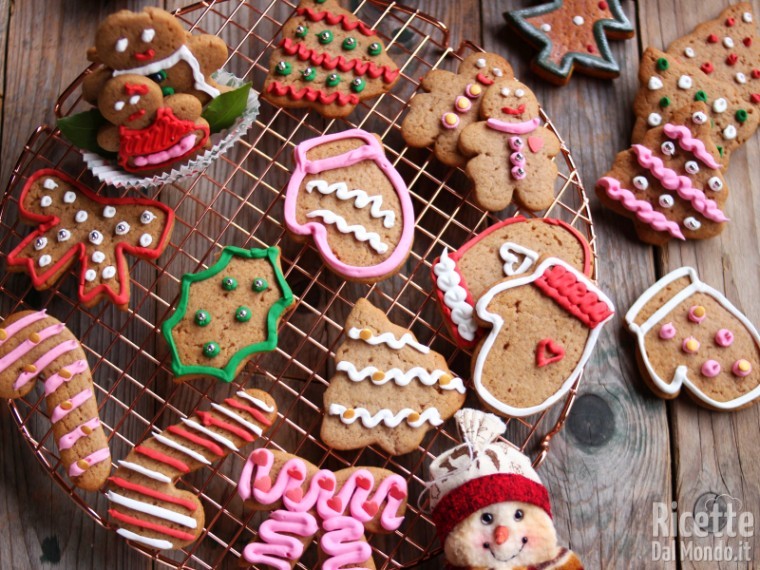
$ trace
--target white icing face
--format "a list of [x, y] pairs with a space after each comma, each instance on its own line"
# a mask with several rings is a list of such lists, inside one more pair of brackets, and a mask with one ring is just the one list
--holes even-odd
[[504, 97], [509, 97], [511, 93], [511, 90], [507, 87], [503, 87], [500, 92], [500, 94]]
[[735, 75], [735, 79], [737, 83], [741, 84], [745, 84], [746, 82], [746, 77], [744, 73], [740, 72], [739, 72]]
[[751, 13], [749, 12], [745, 12], [742, 16], [742, 20], [746, 23], [750, 23], [753, 21], [753, 17]]
[[113, 278], [116, 274], [116, 270], [114, 266], [108, 266], [103, 269], [101, 274], [103, 279], [107, 280]]
[[141, 38], [141, 40], [146, 43], [151, 43], [155, 36], [155, 30], [151, 28], [147, 28], [142, 31]]
[[486, 61], [484, 58], [480, 58], [476, 60], [476, 67], [479, 67], [477, 68], [482, 69], [486, 67]]
[[40, 267], [44, 267], [48, 265], [52, 262], [52, 259], [50, 255], [45, 254], [40, 257], [38, 263]]
[[138, 104], [140, 100], [140, 96], [138, 95], [132, 95], [129, 100], [129, 104], [133, 106]]
[[118, 112], [123, 110], [125, 106], [125, 105], [124, 101], [119, 100], [114, 103], [114, 110]]
[[114, 48], [116, 52], [123, 53], [127, 50], [129, 43], [128, 39], [126, 38], [119, 38], [116, 42], [115, 44], [115, 48]]
[[114, 217], [116, 213], [116, 209], [112, 206], [105, 206], [103, 210], [103, 217], [106, 218], [112, 218]]
[[96, 251], [92, 253], [91, 259], [94, 263], [98, 264], [102, 263], [105, 259], [105, 254], [100, 251]]
[[503, 76], [503, 72], [500, 68], [496, 67], [495, 67], [493, 68], [492, 69], [492, 74], [496, 77], [501, 77]]
[[139, 243], [141, 247], [148, 247], [152, 243], [153, 239], [151, 235], [147, 233], [145, 233], [141, 235], [139, 239]]
[[43, 196], [40, 200], [40, 205], [45, 208], [50, 206], [51, 204], [52, 206], [52, 198], [49, 196]]
[[515, 92], [515, 96], [519, 98], [521, 98], [525, 95], [525, 91], [522, 89], [516, 89]]
[[86, 281], [91, 282], [95, 280], [97, 276], [97, 272], [96, 271], [92, 269], [88, 269], [85, 273], [85, 277]]

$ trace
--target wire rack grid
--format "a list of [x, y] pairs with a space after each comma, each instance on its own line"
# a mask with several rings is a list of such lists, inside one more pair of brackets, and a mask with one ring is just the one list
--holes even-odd
[[[408, 102], [419, 87], [419, 78], [433, 68], [455, 69], [459, 61], [479, 47], [467, 41], [453, 50], [445, 25], [416, 10], [380, 0], [363, 0], [352, 5], [360, 17], [377, 29], [403, 73], [393, 91], [363, 105], [346, 120], [327, 121], [312, 113], [279, 109], [263, 102], [259, 119], [246, 137], [204, 172], [192, 178], [151, 190], [150, 197], [168, 203], [178, 214], [170, 245], [156, 262], [131, 260], [132, 296], [129, 310], [124, 313], [104, 303], [89, 309], [78, 305], [73, 273], [45, 292], [33, 291], [27, 276], [5, 272], [0, 275], [0, 315], [27, 308], [46, 309], [73, 329], [85, 346], [96, 382], [101, 417], [109, 436], [113, 458], [120, 459], [156, 427], [168, 426], [245, 386], [268, 390], [279, 404], [279, 418], [272, 430], [256, 443], [300, 455], [321, 467], [337, 469], [355, 465], [385, 466], [407, 478], [411, 498], [405, 524], [392, 535], [371, 537], [374, 559], [380, 568], [440, 567], [434, 525], [415, 499], [423, 490], [428, 462], [459, 441], [450, 421], [430, 433], [416, 452], [394, 458], [371, 446], [354, 452], [334, 452], [318, 439], [323, 393], [333, 371], [332, 357], [341, 339], [342, 323], [356, 300], [366, 296], [394, 322], [410, 328], [420, 341], [447, 356], [451, 369], [466, 379], [470, 354], [458, 349], [446, 330], [431, 293], [430, 266], [443, 248], [455, 249], [499, 219], [477, 207], [469, 197], [469, 185], [462, 171], [438, 165], [428, 150], [408, 149], [400, 136], [400, 123]], [[291, 152], [297, 143], [321, 134], [343, 130], [349, 125], [380, 134], [391, 160], [408, 183], [416, 214], [416, 235], [412, 254], [400, 274], [373, 286], [344, 282], [324, 267], [312, 245], [296, 243], [286, 235], [282, 222], [283, 193], [293, 165]], [[231, 385], [208, 380], [174, 384], [169, 368], [168, 349], [160, 338], [160, 326], [177, 302], [181, 275], [210, 266], [226, 244], [247, 247], [281, 246], [283, 271], [297, 298], [296, 307], [281, 324], [278, 349], [254, 358]], [[217, 465], [184, 477], [178, 485], [200, 496], [206, 512], [206, 525], [198, 541], [181, 550], [159, 553], [135, 548], [158, 564], [178, 568], [236, 568], [243, 547], [254, 537], [264, 514], [246, 512], [235, 492], [236, 480], [249, 449], [244, 449]], [[190, 29], [223, 37], [231, 49], [226, 69], [260, 87], [267, 72], [268, 56], [279, 38], [279, 30], [296, 7], [290, 0], [230, 0], [195, 4], [176, 13]], [[57, 167], [106, 195], [133, 196], [137, 192], [94, 185], [79, 153], [53, 128], [43, 125], [28, 140], [16, 165], [0, 210], [0, 251], [9, 252], [29, 231], [18, 222], [18, 195], [27, 177], [40, 168]], [[25, 398], [8, 402], [14, 419], [41, 464], [60, 487], [97, 523], [110, 529], [103, 507], [95, 508], [95, 496], [74, 489], [62, 471], [40, 390], [33, 390]], [[554, 204], [541, 215], [564, 219], [586, 235], [596, 259], [595, 237], [588, 202], [570, 153], [563, 142]], [[508, 419], [507, 439], [532, 456], [537, 467], [545, 459], [551, 439], [560, 431], [577, 393], [577, 381], [566, 398], [551, 409], [527, 419]], [[79, 93], [84, 72], [59, 98], [55, 115], [64, 116], [87, 109]], [[317, 567], [316, 556], [311, 549], [296, 568]], [[500, 216], [535, 215], [512, 207]], [[479, 405], [470, 394], [468, 405]]]

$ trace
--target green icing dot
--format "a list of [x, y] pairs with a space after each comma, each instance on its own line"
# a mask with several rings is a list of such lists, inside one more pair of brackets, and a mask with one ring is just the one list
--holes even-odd
[[325, 30], [317, 34], [319, 43], [324, 45], [327, 44], [331, 43], [333, 40], [333, 36], [332, 32], [328, 30]]
[[296, 36], [301, 38], [305, 37], [308, 33], [308, 27], [304, 25], [299, 25], [296, 29], [295, 34]]
[[317, 4], [322, 4], [326, 2], [326, 0], [315, 0]]
[[238, 283], [236, 279], [232, 277], [224, 277], [221, 282], [222, 288], [226, 291], [232, 291], [236, 289], [238, 285]]
[[748, 115], [747, 111], [743, 109], [740, 109], [736, 111], [735, 116], [736, 120], [740, 123], [744, 123], [747, 119]]
[[313, 67], [308, 67], [301, 71], [302, 79], [305, 81], [312, 81], [315, 79], [316, 75], [316, 71]]
[[374, 42], [368, 46], [368, 53], [373, 56], [381, 55], [382, 51], [382, 47], [380, 43], [378, 42]]
[[292, 65], [288, 62], [282, 61], [277, 64], [276, 69], [276, 73], [279, 75], [285, 76], [289, 75], [292, 71]]
[[695, 101], [699, 101], [706, 102], [708, 99], [707, 95], [704, 91], [700, 90], [695, 93], [694, 99]]
[[162, 87], [162, 93], [165, 97], [167, 96], [174, 95], [175, 93], [175, 89], [171, 87], [165, 86], [167, 87]]
[[204, 327], [208, 325], [211, 321], [211, 316], [209, 312], [202, 309], [195, 312], [194, 319], [195, 324], [199, 326]]
[[341, 80], [339, 75], [335, 73], [331, 73], [327, 78], [326, 82], [327, 86], [331, 87], [335, 87], [339, 84]]
[[723, 153], [724, 151], [722, 146], [717, 146], [718, 151], [720, 156], [723, 157]]
[[664, 97], [662, 97], [659, 102], [660, 107], [664, 108], [669, 106], [671, 102], [670, 99], [666, 96]]
[[213, 342], [208, 342], [204, 344], [203, 349], [203, 353], [206, 357], [211, 358], [216, 357], [220, 352], [220, 347], [218, 343], [211, 341]]
[[266, 280], [262, 278], [255, 278], [252, 283], [252, 290], [256, 293], [264, 291], [268, 288], [268, 284]]
[[667, 70], [669, 66], [669, 61], [665, 58], [658, 58], [656, 62], [657, 68], [660, 70]]
[[364, 79], [357, 77], [351, 83], [351, 90], [357, 93], [359, 93], [363, 91], [366, 85], [366, 83]]
[[248, 322], [251, 318], [251, 311], [248, 307], [244, 306], [239, 306], [236, 310], [235, 315], [235, 319], [239, 322]]
[[342, 44], [342, 48], [345, 50], [349, 51], [354, 50], [357, 46], [357, 42], [355, 38], [351, 37], [346, 37], [348, 38], [345, 38]]

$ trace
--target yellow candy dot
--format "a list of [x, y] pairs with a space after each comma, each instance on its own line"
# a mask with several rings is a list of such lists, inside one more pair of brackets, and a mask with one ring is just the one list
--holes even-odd
[[80, 469], [85, 470], [89, 468], [90, 466], [89, 464], [86, 460], [82, 459], [78, 461], [77, 460], [77, 465]]
[[455, 115], [451, 113], [446, 113], [444, 116], [444, 121], [449, 125], [456, 125], [458, 120], [456, 116], [457, 115]]
[[6, 340], [8, 335], [5, 329], [0, 329], [0, 340]]
[[35, 365], [31, 364], [28, 364], [23, 367], [24, 372], [31, 373], [33, 373], [37, 371], [37, 369]]
[[738, 369], [743, 372], [746, 372], [750, 371], [751, 367], [750, 363], [746, 360], [743, 359], [738, 362]]
[[416, 412], [413, 412], [409, 414], [408, 419], [407, 417], [408, 422], [413, 423], [419, 421], [420, 417], [420, 414]]
[[30, 340], [34, 343], [39, 343], [41, 339], [40, 338], [39, 334], [35, 332], [34, 332], [29, 336], [29, 340]]
[[69, 410], [72, 409], [73, 405], [71, 401], [69, 400], [67, 400], [60, 405], [61, 409], [65, 410]]
[[699, 347], [699, 345], [698, 341], [694, 339], [691, 339], [686, 342], [686, 346], [689, 351], [697, 351]]
[[461, 99], [457, 101], [456, 105], [458, 109], [467, 109], [471, 106], [470, 105], [468, 101], [464, 99]]
[[72, 377], [72, 373], [67, 369], [63, 368], [59, 373], [60, 376], [65, 379], [69, 379]]
[[379, 382], [385, 379], [385, 373], [381, 371], [377, 371], [372, 374], [372, 380], [375, 382]]
[[697, 306], [694, 310], [694, 315], [700, 318], [705, 316], [706, 313], [706, 309], [702, 306]]
[[449, 384], [453, 378], [450, 374], [445, 374], [443, 375], [442, 375], [439, 381], [440, 386], [445, 386]]
[[373, 335], [371, 330], [366, 328], [361, 330], [360, 335], [359, 335], [361, 339], [366, 341], [372, 338]]
[[85, 435], [89, 435], [91, 434], [93, 430], [88, 426], [84, 426], [80, 429], [82, 429], [82, 431]]
[[480, 85], [474, 84], [470, 86], [470, 94], [471, 94], [476, 96], [481, 94], [482, 93], [482, 89]]
[[355, 415], [355, 413], [353, 409], [346, 409], [343, 414], [343, 418], [347, 420], [352, 419]]

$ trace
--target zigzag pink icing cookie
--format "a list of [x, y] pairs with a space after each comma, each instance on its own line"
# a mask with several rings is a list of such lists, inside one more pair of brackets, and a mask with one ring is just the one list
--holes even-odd
[[385, 156], [382, 145], [374, 135], [358, 129], [312, 139], [298, 145], [295, 149], [296, 166], [286, 192], [284, 215], [288, 230], [297, 238], [312, 237], [323, 260], [332, 270], [348, 280], [373, 283], [397, 272], [406, 260], [411, 250], [414, 232], [414, 214], [411, 199], [404, 181]]

